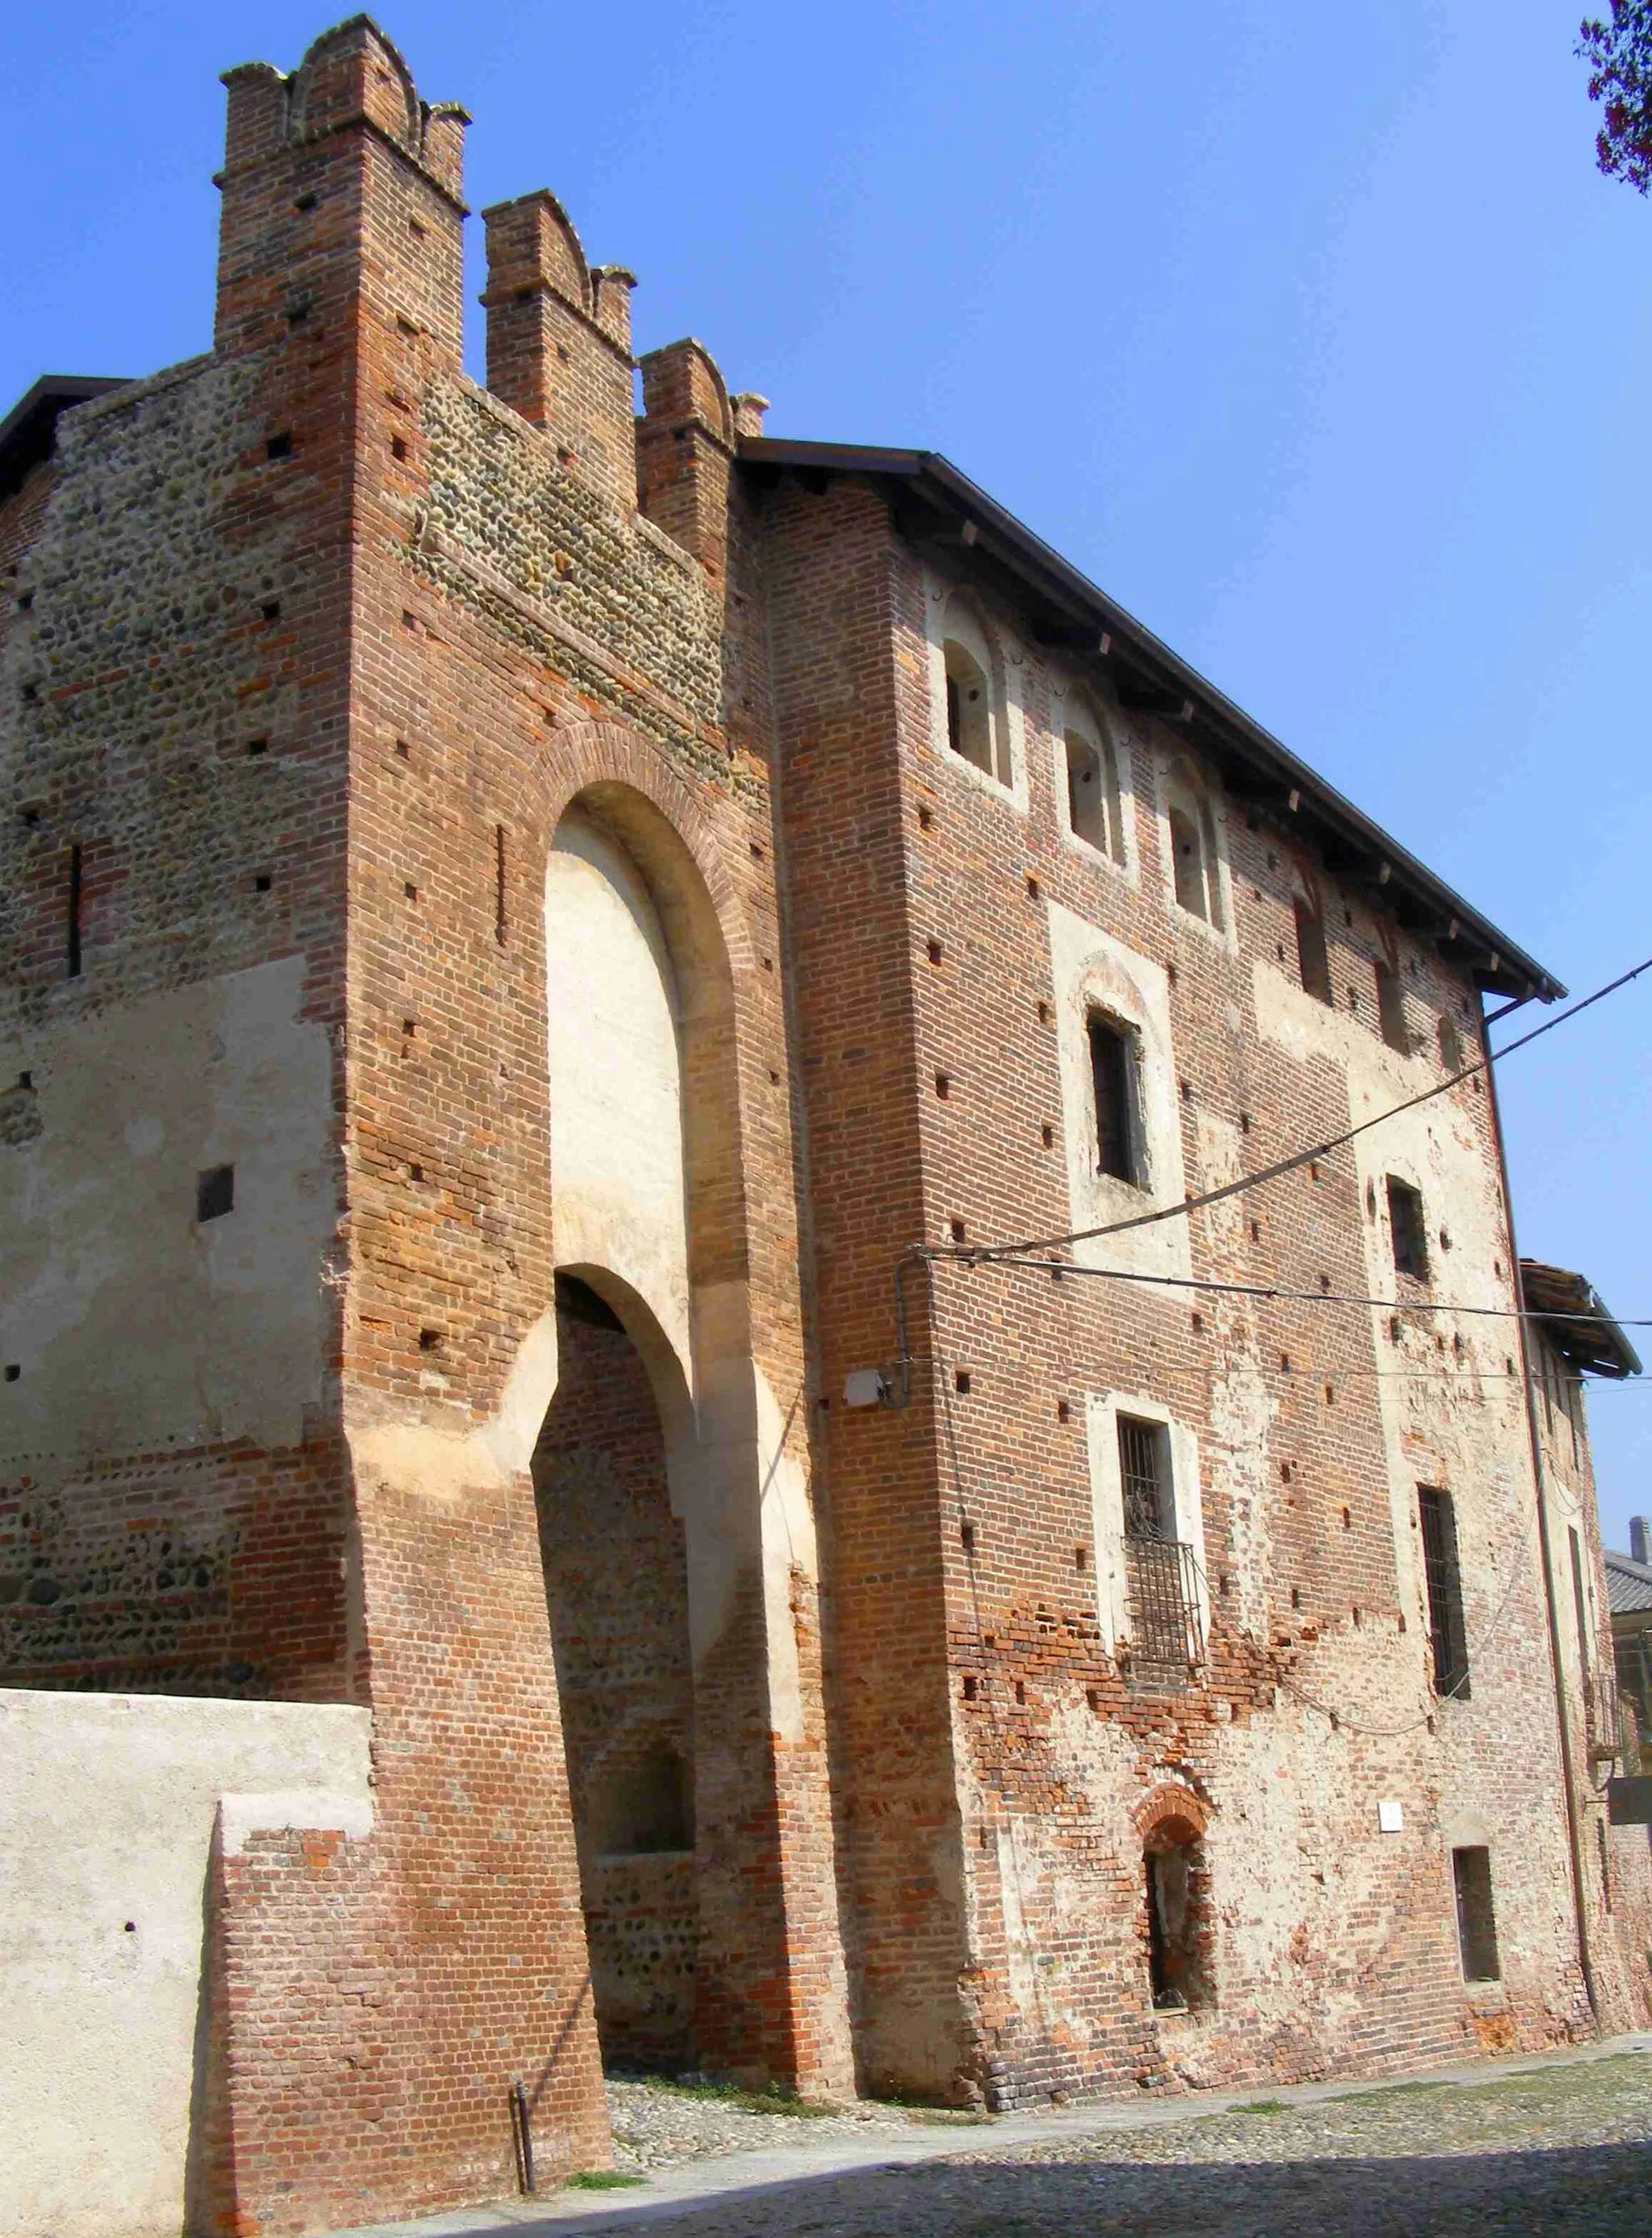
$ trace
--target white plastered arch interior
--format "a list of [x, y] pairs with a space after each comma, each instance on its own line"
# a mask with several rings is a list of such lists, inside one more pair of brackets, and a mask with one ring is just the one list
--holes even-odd
[[802, 1467], [786, 1449], [787, 1414], [754, 1359], [743, 1238], [726, 1229], [741, 1148], [732, 969], [713, 902], [689, 849], [659, 809], [626, 785], [603, 783], [578, 797], [561, 818], [546, 862], [545, 922], [553, 1249], [558, 1268], [576, 1274], [614, 1308], [647, 1367], [666, 1435], [668, 1487], [686, 1533], [691, 1638], [697, 1666], [723, 1637], [743, 1577], [762, 1572], [769, 1647], [770, 1714], [775, 1729], [792, 1738], [802, 1732], [801, 1684], [788, 1595], [792, 1565], [813, 1579], [817, 1571], [813, 1520]]

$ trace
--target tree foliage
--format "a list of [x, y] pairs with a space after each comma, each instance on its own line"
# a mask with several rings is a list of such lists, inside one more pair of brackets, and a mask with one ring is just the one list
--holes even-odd
[[1588, 18], [1583, 23], [1577, 53], [1590, 63], [1589, 99], [1602, 104], [1603, 118], [1596, 140], [1597, 166], [1605, 175], [1622, 178], [1645, 195], [1652, 187], [1652, 0], [1611, 0], [1610, 22]]

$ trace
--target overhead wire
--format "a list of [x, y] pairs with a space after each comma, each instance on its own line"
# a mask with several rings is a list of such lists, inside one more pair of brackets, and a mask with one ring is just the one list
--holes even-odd
[[[1495, 1052], [1490, 1052], [1419, 1093], [1366, 1118], [1343, 1131], [1216, 1189], [1125, 1219], [1064, 1234], [970, 1247], [970, 1255], [981, 1261], [1049, 1249], [1133, 1230], [1193, 1213], [1260, 1186], [1338, 1149], [1376, 1126], [1440, 1096], [1573, 1019], [1652, 970], [1651, 956]], [[942, 1246], [922, 1246], [942, 1256], [955, 1255]]]

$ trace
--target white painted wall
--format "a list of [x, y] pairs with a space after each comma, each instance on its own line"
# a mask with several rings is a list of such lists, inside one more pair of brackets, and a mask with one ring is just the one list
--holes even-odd
[[202, 1949], [205, 1880], [215, 1818], [222, 1798], [229, 1846], [253, 1827], [298, 1824], [360, 1835], [370, 1830], [369, 1712], [349, 1706], [0, 1690], [0, 2229], [10, 2238], [179, 2238], [182, 2216]]

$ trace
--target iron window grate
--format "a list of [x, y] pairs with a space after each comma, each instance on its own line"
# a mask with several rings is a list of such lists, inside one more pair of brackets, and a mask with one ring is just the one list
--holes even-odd
[[1434, 1684], [1437, 1693], [1466, 1700], [1470, 1695], [1457, 1533], [1450, 1495], [1438, 1489], [1418, 1487], [1418, 1500], [1423, 1540]]

